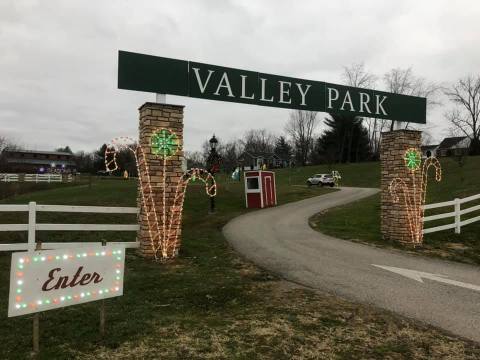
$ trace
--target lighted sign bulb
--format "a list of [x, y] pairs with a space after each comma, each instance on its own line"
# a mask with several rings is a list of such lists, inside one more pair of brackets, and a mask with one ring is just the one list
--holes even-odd
[[22, 285], [23, 283], [23, 281], [22, 280], [18, 280], [17, 283], [18, 285]]
[[64, 254], [66, 255], [63, 255], [63, 259], [66, 260], [68, 259], [68, 255]]
[[22, 258], [20, 258], [19, 261], [20, 263], [24, 263], [24, 259]]
[[20, 309], [21, 306], [19, 305], [21, 304], [17, 304], [15, 305], [16, 309]]

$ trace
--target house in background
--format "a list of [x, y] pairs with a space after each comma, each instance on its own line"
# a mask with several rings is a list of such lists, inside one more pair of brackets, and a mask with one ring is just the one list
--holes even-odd
[[427, 145], [421, 146], [422, 158], [437, 157], [437, 148], [439, 147], [438, 143], [437, 145]]
[[5, 149], [1, 155], [1, 167], [0, 172], [17, 173], [72, 173], [76, 172], [76, 165], [73, 154], [67, 152], [45, 151], [21, 150], [11, 150]]
[[268, 169], [290, 167], [292, 163], [291, 159], [284, 159], [274, 153], [267, 153], [263, 152], [256, 153], [245, 151], [240, 156], [238, 159], [240, 169], [245, 170], [260, 170], [265, 163]]
[[454, 156], [467, 155], [469, 151], [471, 141], [470, 137], [465, 136], [461, 137], [449, 137], [444, 139], [438, 146], [436, 150], [437, 157], [450, 156]]

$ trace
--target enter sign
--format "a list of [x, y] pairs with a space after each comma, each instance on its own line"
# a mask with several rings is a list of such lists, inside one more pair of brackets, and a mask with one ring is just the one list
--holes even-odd
[[125, 254], [125, 248], [120, 246], [96, 246], [54, 250], [12, 253], [10, 281], [10, 288], [8, 317], [23, 315], [123, 295], [123, 285]]

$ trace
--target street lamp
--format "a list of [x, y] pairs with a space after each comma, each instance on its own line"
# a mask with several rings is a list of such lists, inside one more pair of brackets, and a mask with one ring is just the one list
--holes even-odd
[[[207, 164], [208, 170], [213, 177], [218, 170], [219, 172], [220, 161], [220, 157], [217, 152], [216, 147], [218, 143], [218, 141], [214, 134], [211, 139], [209, 141], [210, 146], [210, 150], [209, 155], [207, 159]], [[214, 213], [215, 211], [215, 199], [214, 197], [210, 197], [210, 213]], [[212, 177], [211, 183], [212, 187], [214, 184], [214, 180]]]
[[214, 134], [210, 140], [209, 140], [211, 151], [216, 151], [216, 147], [218, 143], [218, 141], [215, 136]]

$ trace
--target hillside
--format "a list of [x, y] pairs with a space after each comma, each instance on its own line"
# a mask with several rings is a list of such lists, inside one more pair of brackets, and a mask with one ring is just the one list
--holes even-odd
[[[381, 239], [380, 226], [380, 194], [366, 199], [330, 210], [326, 213], [317, 215], [310, 220], [311, 225], [317, 230], [332, 236], [350, 240], [374, 244], [377, 246], [403, 248], [399, 244], [386, 242]], [[427, 204], [452, 200], [457, 197], [461, 198], [480, 193], [480, 156], [465, 158], [465, 162], [462, 166], [453, 158], [440, 158], [443, 172], [442, 181], [438, 183], [430, 179], [427, 191]], [[458, 261], [480, 264], [480, 221], [461, 228], [461, 234], [454, 234], [454, 230], [447, 230], [425, 235], [423, 247], [411, 250], [424, 255], [431, 255]], [[426, 227], [432, 227], [453, 222], [453, 218], [429, 222]], [[453, 211], [452, 206], [429, 211], [425, 214], [443, 213]], [[357, 174], [352, 177], [349, 182], [355, 186], [364, 186], [364, 181], [357, 178]], [[462, 217], [462, 220], [478, 216], [480, 211], [476, 211]], [[358, 164], [365, 169], [373, 168], [373, 164]], [[480, 204], [479, 200], [465, 205], [469, 207]]]

